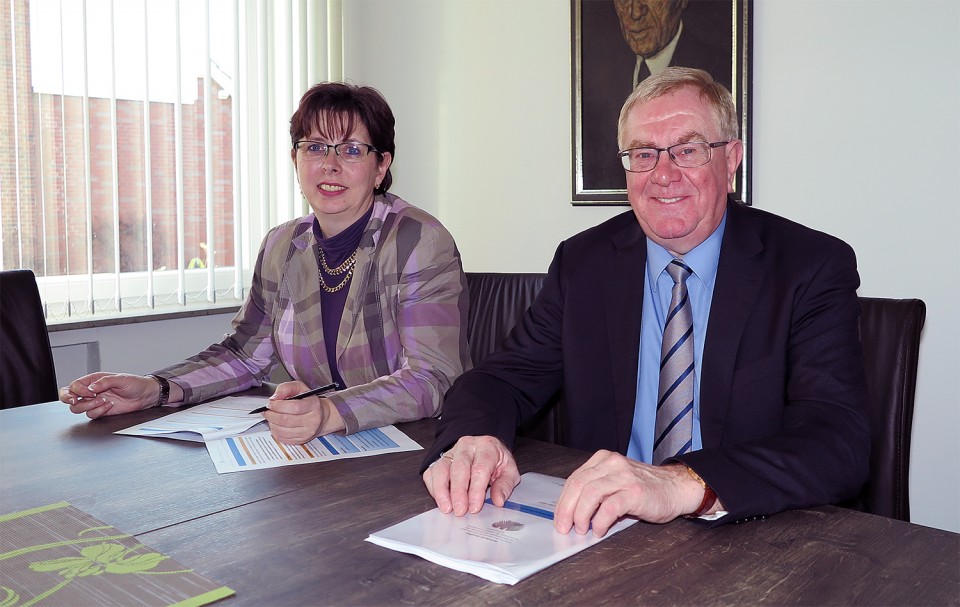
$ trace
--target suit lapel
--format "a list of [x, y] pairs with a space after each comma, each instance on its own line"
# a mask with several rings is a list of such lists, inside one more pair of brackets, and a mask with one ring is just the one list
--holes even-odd
[[729, 405], [734, 369], [741, 339], [762, 284], [765, 268], [762, 262], [763, 242], [747, 211], [731, 201], [728, 205], [727, 220], [722, 243], [704, 350], [701, 373], [700, 397], [701, 435], [704, 449], [719, 446]]
[[280, 293], [289, 296], [289, 305], [293, 312], [293, 321], [307, 341], [303, 346], [308, 349], [314, 363], [321, 369], [323, 378], [331, 376], [323, 338], [323, 326], [320, 302], [319, 269], [314, 247], [315, 241], [312, 235], [312, 214], [309, 221], [298, 225], [291, 243], [289, 256], [283, 268], [283, 286]]
[[636, 220], [612, 237], [613, 253], [612, 259], [603, 265], [604, 308], [605, 312], [607, 337], [610, 346], [617, 448], [622, 453], [626, 453], [629, 442], [635, 408], [639, 345], [646, 253], [646, 240]]

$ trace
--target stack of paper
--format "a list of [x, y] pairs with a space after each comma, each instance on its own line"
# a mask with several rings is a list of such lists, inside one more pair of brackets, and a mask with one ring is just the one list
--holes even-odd
[[181, 410], [161, 418], [114, 432], [126, 435], [160, 437], [204, 442], [237, 435], [250, 430], [261, 424], [257, 431], [266, 429], [266, 422], [261, 414], [249, 414], [254, 410], [268, 403], [267, 397], [247, 396], [235, 396], [222, 398]]
[[541, 570], [589, 547], [637, 522], [627, 518], [613, 526], [602, 539], [590, 533], [579, 535], [574, 531], [564, 536], [553, 528], [553, 514], [564, 483], [563, 479], [535, 473], [525, 473], [504, 508], [493, 506], [489, 499], [479, 513], [457, 517], [435, 509], [368, 536], [367, 541], [391, 549], [416, 555], [445, 567], [472, 574], [493, 582], [512, 585]]
[[422, 447], [394, 426], [385, 426], [348, 435], [332, 434], [316, 438], [302, 445], [289, 445], [278, 442], [267, 430], [206, 442], [206, 447], [218, 473], [224, 473], [302, 464], [341, 459], [361, 457], [422, 449]]
[[138, 424], [114, 433], [126, 435], [169, 438], [204, 442], [218, 473], [243, 471], [415, 450], [421, 450], [421, 446], [392, 425], [363, 431], [348, 435], [332, 434], [316, 438], [303, 445], [289, 445], [278, 442], [272, 435], [262, 415], [249, 413], [266, 404], [267, 398], [238, 396], [222, 398], [179, 411], [155, 420]]

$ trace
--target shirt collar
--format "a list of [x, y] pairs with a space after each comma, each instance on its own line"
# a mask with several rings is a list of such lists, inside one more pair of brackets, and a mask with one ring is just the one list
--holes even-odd
[[[726, 210], [720, 223], [711, 235], [704, 241], [682, 257], [685, 264], [690, 267], [696, 277], [711, 291], [715, 282], [726, 218]], [[652, 285], [654, 292], [657, 292], [657, 281], [667, 265], [674, 257], [663, 247], [647, 238], [646, 243], [647, 256], [646, 271], [648, 284]]]
[[682, 20], [678, 27], [678, 31], [668, 44], [656, 54], [645, 59], [652, 74], [656, 74], [665, 69], [669, 66], [675, 52], [678, 42], [683, 30]]

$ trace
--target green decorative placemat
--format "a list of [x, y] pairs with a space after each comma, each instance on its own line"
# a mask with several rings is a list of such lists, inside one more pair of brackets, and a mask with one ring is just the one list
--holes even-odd
[[170, 558], [143, 545], [130, 535], [124, 534], [65, 502], [53, 504], [0, 516], [0, 607], [63, 606], [105, 606], [126, 605], [195, 607], [208, 604], [234, 594], [233, 590], [204, 578]]

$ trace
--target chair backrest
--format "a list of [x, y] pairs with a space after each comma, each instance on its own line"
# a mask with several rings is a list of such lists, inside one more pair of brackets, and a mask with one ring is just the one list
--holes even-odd
[[[520, 320], [541, 289], [546, 274], [534, 273], [466, 273], [470, 304], [467, 334], [472, 361], [476, 365], [494, 351]], [[562, 414], [559, 397], [537, 416], [518, 428], [518, 435], [563, 445]]]
[[474, 366], [498, 348], [501, 342], [519, 321], [534, 300], [542, 285], [545, 274], [503, 273], [466, 273], [467, 283], [469, 291], [468, 342]]
[[10, 270], [0, 272], [0, 409], [53, 401], [57, 399], [58, 393], [54, 362], [39, 292], [34, 274], [29, 270]]
[[872, 435], [872, 445], [869, 479], [861, 494], [858, 508], [867, 512], [909, 522], [909, 467], [911, 435], [921, 331], [925, 321], [925, 303], [918, 299], [861, 298], [860, 338], [863, 347]]

